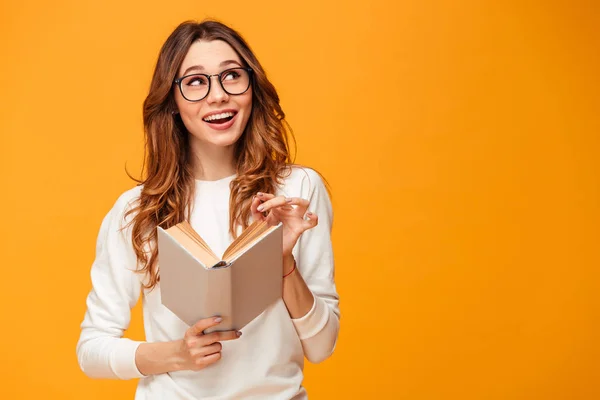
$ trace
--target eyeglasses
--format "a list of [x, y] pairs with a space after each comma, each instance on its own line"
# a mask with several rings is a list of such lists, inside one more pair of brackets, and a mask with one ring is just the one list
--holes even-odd
[[208, 95], [211, 87], [211, 77], [216, 76], [223, 90], [230, 95], [240, 95], [246, 92], [250, 86], [252, 69], [240, 67], [225, 70], [218, 74], [209, 75], [207, 74], [190, 74], [174, 80], [174, 84], [178, 85], [182, 95], [187, 101], [196, 102], [202, 100]]

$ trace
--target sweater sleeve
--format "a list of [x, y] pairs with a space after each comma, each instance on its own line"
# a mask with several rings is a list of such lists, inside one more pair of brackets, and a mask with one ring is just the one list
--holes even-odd
[[135, 254], [131, 245], [131, 228], [121, 229], [124, 225], [124, 214], [128, 205], [127, 196], [122, 195], [102, 221], [96, 244], [96, 256], [91, 268], [91, 279], [92, 287], [86, 302], [87, 307], [81, 327], [80, 335], [76, 348], [77, 357], [81, 370], [91, 378], [129, 379], [143, 377], [135, 363], [135, 354], [140, 342], [121, 337], [130, 324], [130, 310], [138, 301], [141, 289], [141, 281], [138, 274], [134, 272], [137, 264]]
[[305, 355], [308, 361], [315, 363], [322, 362], [332, 354], [336, 346], [340, 324], [339, 298], [334, 281], [334, 261], [331, 237], [333, 218], [332, 205], [323, 181], [315, 171], [304, 167], [301, 188], [301, 197], [308, 199], [310, 203], [309, 210], [318, 216], [318, 225], [302, 234], [293, 250], [298, 269], [314, 297], [314, 302], [310, 311], [302, 317], [292, 320], [301, 341]]

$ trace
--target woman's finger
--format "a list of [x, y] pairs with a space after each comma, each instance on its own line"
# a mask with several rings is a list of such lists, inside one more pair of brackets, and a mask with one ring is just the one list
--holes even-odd
[[187, 330], [185, 334], [186, 338], [203, 334], [203, 331], [209, 328], [218, 325], [222, 321], [222, 317], [210, 317], [212, 318], [207, 318], [200, 320], [195, 324], [189, 328]]
[[288, 197], [287, 199], [286, 197], [286, 202], [291, 205], [296, 205], [302, 207], [308, 207], [310, 203], [307, 199], [302, 198], [298, 197]]
[[254, 196], [251, 203], [251, 208], [250, 206], [252, 216], [254, 221], [261, 221], [265, 219], [264, 214], [258, 211], [257, 212], [257, 207], [262, 203], [260, 197], [256, 196]]
[[210, 365], [216, 362], [221, 359], [221, 352], [217, 352], [203, 357], [196, 358], [194, 362], [195, 364], [197, 369], [202, 369], [209, 365]]
[[222, 345], [219, 341], [210, 345], [206, 346], [200, 348], [197, 354], [204, 356], [220, 352], [222, 349]]
[[278, 196], [266, 201], [259, 206], [257, 207], [257, 211], [262, 212], [266, 212], [273, 208], [282, 206], [287, 205], [286, 198], [283, 196]]
[[275, 194], [261, 192], [257, 192], [256, 196], [260, 198], [261, 200], [266, 201], [271, 199], [277, 196], [273, 195]]
[[270, 209], [271, 212], [281, 214], [279, 213], [284, 213], [284, 214], [295, 210], [292, 206], [286, 205], [282, 205], [284, 206], [275, 207]]
[[309, 212], [305, 215], [307, 219], [303, 221], [303, 226], [304, 230], [307, 230], [313, 228], [318, 225], [318, 216], [311, 212]]
[[233, 340], [237, 339], [241, 336], [241, 332], [233, 330], [229, 331], [221, 331], [209, 333], [204, 335], [200, 337], [199, 341], [203, 346], [207, 346], [217, 342], [228, 340]]
[[290, 206], [297, 206], [297, 207], [302, 214], [304, 214], [308, 208], [310, 204], [310, 203], [307, 199], [296, 197], [292, 197], [290, 198], [286, 198], [286, 204]]
[[267, 193], [262, 192], [258, 192], [253, 198], [251, 205], [251, 213], [255, 221], [257, 220], [262, 221], [267, 217], [267, 212], [257, 210], [257, 207], [263, 203], [275, 197], [275, 195]]
[[304, 215], [310, 204], [310, 202], [304, 198], [294, 197], [284, 197], [283, 200], [280, 196], [264, 203], [263, 206], [265, 211], [272, 210], [295, 211], [302, 215]]

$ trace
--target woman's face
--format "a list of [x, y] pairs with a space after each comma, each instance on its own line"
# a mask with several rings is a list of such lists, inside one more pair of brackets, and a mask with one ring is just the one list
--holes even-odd
[[[228, 94], [219, 83], [219, 78], [215, 76], [210, 78], [210, 91], [202, 100], [194, 102], [186, 100], [177, 86], [175, 86], [175, 100], [182, 120], [193, 139], [205, 145], [211, 145], [223, 147], [233, 145], [243, 133], [252, 109], [252, 87], [242, 94], [236, 95]], [[217, 74], [228, 69], [243, 67], [242, 61], [230, 45], [220, 40], [212, 41], [197, 41], [192, 44], [178, 72], [178, 77], [182, 77], [192, 74]], [[206, 77], [196, 76], [182, 81], [181, 85], [186, 97], [194, 99], [201, 96], [207, 85]], [[222, 77], [223, 83], [230, 93], [237, 92], [236, 79], [240, 79], [237, 73], [233, 72]]]

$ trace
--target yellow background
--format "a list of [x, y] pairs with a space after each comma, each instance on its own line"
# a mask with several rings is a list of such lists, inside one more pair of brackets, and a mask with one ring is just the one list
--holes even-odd
[[[334, 241], [342, 317], [340, 338], [334, 357], [319, 365], [307, 365], [305, 383], [312, 399], [349, 398], [444, 399], [594, 399], [600, 397], [599, 205], [600, 197], [599, 6], [591, 1], [349, 1], [345, 2], [159, 1], [2, 1], [0, 8], [2, 56], [0, 67], [1, 268], [0, 285], [0, 399], [82, 399], [133, 398], [136, 381], [94, 381], [78, 370], [75, 353], [99, 223], [119, 194], [134, 185], [124, 174], [125, 163], [136, 174], [142, 158], [141, 108], [160, 46], [179, 21], [213, 16], [233, 26], [247, 38], [278, 89], [298, 142], [297, 160], [323, 172], [332, 184], [335, 213]], [[128, 336], [142, 339], [141, 313], [138, 305]]]

